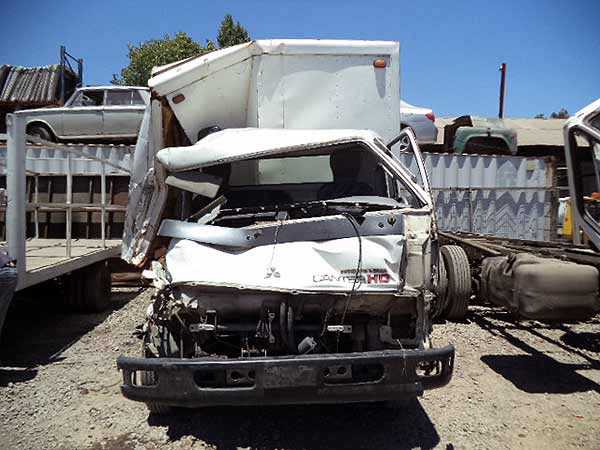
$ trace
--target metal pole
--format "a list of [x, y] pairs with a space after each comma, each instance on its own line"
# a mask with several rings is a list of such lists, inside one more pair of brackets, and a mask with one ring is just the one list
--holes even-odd
[[26, 260], [26, 225], [25, 221], [26, 211], [26, 200], [25, 196], [26, 186], [25, 160], [26, 156], [25, 125], [26, 116], [17, 114], [9, 114], [6, 116], [7, 134], [7, 187], [8, 192], [6, 222], [6, 230], [9, 254], [17, 259], [18, 282], [17, 289], [23, 284], [27, 267]]
[[102, 244], [103, 248], [106, 248], [105, 223], [106, 194], [106, 171], [104, 162], [101, 162], [101, 236]]
[[82, 60], [81, 58], [77, 60], [78, 64], [78, 78], [77, 87], [82, 87], [83, 85], [83, 58]]
[[66, 58], [65, 54], [66, 50], [64, 45], [61, 45], [60, 48], [60, 104], [63, 105], [65, 104], [65, 82]]
[[72, 225], [72, 161], [72, 157], [71, 152], [67, 150], [67, 161], [66, 198], [67, 207], [66, 212], [66, 253], [67, 257], [71, 258], [71, 247]]
[[506, 75], [506, 63], [502, 63], [499, 70], [501, 71], [500, 95], [499, 104], [499, 118], [504, 118], [504, 106]]
[[34, 210], [35, 232], [35, 237], [39, 239], [39, 205], [38, 207], [39, 201], [39, 177], [37, 172], [34, 176], [34, 184], [35, 188], [34, 195], [34, 199], [35, 205]]

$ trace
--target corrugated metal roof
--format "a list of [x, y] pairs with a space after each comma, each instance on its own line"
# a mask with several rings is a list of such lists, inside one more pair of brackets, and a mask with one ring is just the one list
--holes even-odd
[[[518, 142], [518, 146], [563, 146], [563, 127], [566, 119], [535, 119], [519, 118], [513, 119], [504, 119], [504, 123], [507, 128], [512, 128], [517, 132]], [[452, 122], [457, 118], [436, 118], [435, 124], [438, 129], [438, 134], [436, 144], [443, 144], [444, 138], [444, 127]]]
[[[57, 102], [60, 98], [59, 86], [60, 80], [60, 65], [29, 68], [16, 66], [4, 65], [0, 67], [0, 102], [7, 103], [46, 104]], [[73, 84], [74, 76], [69, 70], [66, 74], [68, 85]]]

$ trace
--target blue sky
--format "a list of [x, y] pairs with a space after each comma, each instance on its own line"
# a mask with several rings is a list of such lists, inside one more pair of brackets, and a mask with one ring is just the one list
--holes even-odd
[[71, 53], [84, 59], [84, 84], [107, 84], [127, 63], [127, 45], [183, 30], [202, 43], [208, 38], [215, 39], [218, 27], [225, 13], [230, 13], [247, 28], [252, 38], [325, 38], [398, 40], [401, 44], [401, 71], [402, 97], [408, 102], [433, 108], [438, 116], [454, 116], [463, 114], [496, 115], [498, 110], [499, 64], [508, 63], [506, 115], [512, 117], [530, 117], [540, 112], [549, 113], [563, 107], [573, 112], [600, 96], [600, 0], [530, 0], [462, 1], [458, 0], [334, 1], [317, 0], [273, 1], [141, 1], [44, 1], [20, 0], [4, 3], [0, 31], [0, 64], [31, 66], [58, 63], [59, 45], [64, 44]]

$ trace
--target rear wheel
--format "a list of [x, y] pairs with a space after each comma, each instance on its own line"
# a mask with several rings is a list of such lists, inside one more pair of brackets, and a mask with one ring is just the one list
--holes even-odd
[[71, 310], [84, 313], [95, 313], [103, 311], [107, 309], [110, 303], [111, 287], [111, 281], [110, 270], [106, 261], [103, 261], [82, 269], [77, 270], [72, 273], [68, 277], [65, 284], [66, 303]]
[[111, 288], [111, 280], [110, 269], [107, 261], [102, 261], [84, 269], [84, 288], [82, 294], [82, 307], [84, 312], [100, 312], [106, 310], [110, 304]]
[[448, 284], [446, 298], [447, 302], [445, 312], [447, 318], [453, 320], [460, 320], [464, 319], [467, 313], [471, 294], [471, 277], [469, 261], [465, 252], [461, 247], [454, 245], [441, 246], [441, 255], [444, 261], [448, 279]]
[[53, 142], [56, 140], [53, 135], [48, 128], [42, 125], [34, 124], [27, 130], [27, 134], [31, 136], [38, 137], [45, 140]]

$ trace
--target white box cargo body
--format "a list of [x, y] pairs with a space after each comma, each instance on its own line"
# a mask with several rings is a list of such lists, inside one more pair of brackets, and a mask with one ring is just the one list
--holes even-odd
[[149, 85], [154, 95], [166, 99], [191, 143], [196, 143], [199, 130], [215, 125], [222, 128], [243, 127], [312, 129], [371, 129], [388, 141], [400, 133], [399, 43], [379, 41], [315, 40], [259, 40], [224, 49], [184, 61], [155, 69]]
[[164, 147], [184, 146], [197, 143], [200, 130], [215, 126], [225, 128], [365, 129], [374, 131], [387, 142], [400, 134], [399, 43], [382, 41], [318, 40], [257, 40], [157, 68], [148, 82], [153, 98], [142, 123], [135, 152], [125, 224], [122, 258], [135, 264], [141, 264], [146, 258], [150, 243], [155, 235], [167, 193], [160, 181], [165, 175], [163, 166], [155, 164], [155, 154]]

